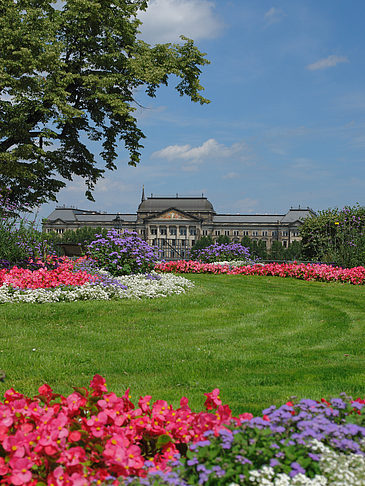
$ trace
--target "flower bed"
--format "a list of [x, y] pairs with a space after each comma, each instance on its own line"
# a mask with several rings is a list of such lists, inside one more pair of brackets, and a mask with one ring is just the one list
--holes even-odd
[[66, 397], [54, 393], [48, 385], [42, 385], [37, 396], [29, 398], [11, 389], [5, 393], [4, 402], [0, 404], [0, 484], [13, 485], [53, 484], [58, 486], [108, 483], [119, 484], [116, 477], [126, 484], [204, 484], [215, 485], [224, 484], [327, 485], [327, 478], [346, 475], [344, 484], [365, 484], [365, 455], [364, 400], [355, 401], [344, 397], [326, 401], [302, 400], [298, 403], [290, 402], [277, 409], [273, 406], [263, 411], [263, 416], [254, 418], [249, 412], [234, 418], [228, 406], [222, 404], [218, 388], [206, 394], [205, 411], [196, 413], [191, 410], [185, 397], [180, 400], [180, 407], [175, 409], [164, 400], [151, 401], [151, 396], [140, 397], [137, 409], [130, 400], [129, 389], [120, 397], [113, 393], [108, 393], [104, 378], [95, 374], [89, 389], [75, 387], [73, 393]]
[[290, 277], [310, 281], [337, 282], [350, 283], [356, 285], [365, 285], [365, 266], [348, 269], [321, 264], [273, 263], [263, 265], [259, 264], [239, 266], [231, 265], [228, 263], [221, 264], [217, 263], [203, 263], [196, 261], [187, 261], [181, 260], [162, 263], [157, 264], [154, 269], [158, 272], [187, 273], [206, 273], [219, 274], [242, 275], [276, 276], [285, 278]]
[[0, 303], [29, 302], [46, 303], [64, 301], [91, 300], [103, 300], [127, 298], [153, 298], [164, 297], [168, 295], [182, 293], [195, 285], [185, 278], [170, 274], [158, 275], [155, 271], [148, 274], [131, 275], [119, 277], [113, 277], [107, 272], [98, 269], [94, 262], [83, 258], [74, 261], [64, 257], [57, 268], [50, 270], [44, 266], [37, 270], [32, 270], [14, 267], [10, 269], [0, 269]]

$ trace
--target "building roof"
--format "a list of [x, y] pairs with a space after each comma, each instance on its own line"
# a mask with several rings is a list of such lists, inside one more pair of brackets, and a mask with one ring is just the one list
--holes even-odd
[[112, 222], [119, 216], [122, 223], [124, 221], [129, 222], [135, 222], [137, 219], [137, 215], [128, 213], [123, 214], [121, 213], [103, 213], [94, 211], [75, 209], [77, 208], [68, 208], [58, 207], [46, 218], [48, 222], [53, 222], [59, 219], [65, 222], [75, 222], [73, 223], [82, 222]]
[[[209, 200], [204, 197], [149, 197], [141, 202], [138, 209], [139, 212], [150, 212], [161, 213], [167, 210], [174, 209], [180, 210], [182, 213], [203, 212], [213, 212], [213, 223], [230, 224], [228, 223], [255, 224], [272, 224], [283, 223], [289, 224], [298, 221], [303, 221], [306, 217], [317, 215], [314, 211], [309, 208], [303, 209], [291, 209], [285, 214], [215, 214], [213, 207]], [[60, 220], [66, 223], [111, 223], [119, 218], [122, 225], [123, 222], [137, 222], [137, 214], [127, 213], [104, 213], [96, 211], [86, 210], [82, 210], [75, 208], [58, 207], [47, 217], [47, 222], [51, 223]], [[158, 219], [159, 214], [150, 217]]]
[[149, 197], [141, 202], [138, 208], [138, 212], [161, 212], [170, 208], [173, 208], [187, 212], [214, 212], [213, 206], [209, 200], [205, 197], [178, 197]]
[[118, 220], [118, 216], [121, 223], [124, 221], [131, 222], [135, 222], [137, 218], [136, 214], [124, 214], [120, 213], [116, 214], [107, 214], [100, 213], [96, 214], [81, 214], [77, 215], [76, 220], [80, 222], [112, 222]]
[[276, 223], [282, 219], [283, 215], [275, 215], [267, 214], [269, 215], [255, 214], [244, 215], [240, 214], [235, 215], [229, 214], [218, 214], [213, 217], [213, 223]]
[[241, 223], [264, 224], [287, 223], [293, 223], [297, 221], [302, 221], [307, 217], [312, 215], [315, 216], [314, 211], [308, 208], [306, 209], [291, 209], [285, 214], [275, 214], [277, 215], [269, 214], [247, 214], [249, 215], [239, 214], [235, 215], [229, 214], [218, 214], [213, 217], [213, 223]]
[[315, 216], [315, 212], [309, 208], [303, 209], [298, 208], [300, 209], [290, 209], [282, 219], [281, 222], [285, 223], [289, 223], [294, 222], [299, 220], [301, 221], [305, 219], [306, 217], [311, 216]]

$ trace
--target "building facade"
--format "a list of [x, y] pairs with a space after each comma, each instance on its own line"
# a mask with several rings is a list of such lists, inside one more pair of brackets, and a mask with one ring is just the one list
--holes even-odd
[[135, 231], [150, 244], [160, 247], [162, 258], [171, 259], [185, 258], [188, 252], [197, 240], [203, 236], [210, 236], [216, 241], [220, 235], [225, 235], [235, 242], [240, 242], [243, 237], [247, 236], [256, 241], [262, 240], [269, 250], [274, 241], [279, 241], [284, 247], [288, 247], [292, 241], [300, 241], [299, 228], [304, 218], [315, 215], [314, 211], [309, 208], [290, 209], [286, 214], [216, 214], [212, 204], [205, 196], [197, 197], [169, 197], [151, 196], [146, 198], [143, 190], [141, 201], [135, 214], [122, 213], [111, 214], [94, 211], [82, 210], [71, 207], [57, 207], [43, 222], [43, 232], [55, 231], [60, 234], [69, 229], [74, 230], [84, 227], [100, 228]]

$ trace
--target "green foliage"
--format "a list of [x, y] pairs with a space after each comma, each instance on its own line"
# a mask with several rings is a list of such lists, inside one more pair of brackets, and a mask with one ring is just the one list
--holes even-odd
[[272, 242], [272, 244], [270, 252], [270, 258], [274, 260], [284, 260], [286, 255], [286, 250], [283, 246], [281, 242], [275, 240], [275, 241]]
[[62, 254], [62, 252], [58, 246], [59, 244], [66, 243], [70, 243], [77, 244], [81, 245], [82, 249], [88, 245], [95, 240], [97, 235], [106, 236], [108, 230], [104, 228], [81, 227], [75, 230], [66, 230], [63, 234], [59, 234], [55, 232], [47, 233], [46, 237], [49, 242], [57, 249], [57, 253]]
[[194, 259], [201, 249], [206, 248], [214, 244], [214, 242], [211, 236], [210, 235], [208, 236], [203, 236], [195, 242], [190, 252], [190, 258]]
[[[167, 84], [171, 74], [178, 80], [175, 88], [180, 96], [187, 95], [191, 100], [202, 104], [209, 102], [200, 93], [203, 89], [199, 81], [202, 66], [208, 64], [204, 54], [199, 51], [192, 40], [182, 37], [182, 44], [159, 44], [151, 46], [137, 39], [140, 21], [136, 17], [138, 11], [147, 8], [147, 2], [143, 0], [126, 1], [122, 0], [67, 0], [56, 3], [51, 0], [2, 0], [0, 14], [0, 188], [10, 187], [12, 200], [32, 207], [50, 199], [55, 201], [57, 192], [65, 185], [64, 179], [72, 180], [73, 176], [81, 176], [86, 182], [88, 199], [92, 199], [92, 191], [97, 180], [102, 176], [105, 169], [116, 170], [117, 148], [121, 141], [129, 154], [129, 164], [134, 166], [140, 161], [141, 141], [145, 136], [137, 125], [135, 92], [143, 88], [148, 96], [155, 97], [157, 88]], [[103, 148], [100, 154], [93, 154], [84, 140], [101, 142]], [[104, 167], [98, 164], [98, 159], [103, 161]]]
[[300, 241], [299, 241], [294, 240], [288, 247], [285, 251], [285, 259], [288, 260], [300, 260], [302, 256], [302, 245]]
[[16, 215], [5, 215], [0, 209], [0, 265], [9, 266], [15, 265], [20, 266], [26, 265], [31, 260], [35, 261], [39, 260], [46, 261], [48, 256], [55, 255], [55, 250], [53, 244], [49, 241], [44, 233], [39, 232], [36, 228], [36, 222], [27, 220]]
[[249, 248], [251, 256], [256, 257], [262, 259], [266, 259], [268, 255], [265, 243], [261, 240], [255, 241], [253, 240], [248, 236], [247, 235], [242, 238], [241, 243], [245, 247]]
[[254, 241], [248, 236], [244, 236], [241, 241], [242, 245], [248, 247], [250, 250], [251, 255], [255, 256], [263, 260], [269, 259], [272, 260], [298, 260], [303, 259], [302, 252], [302, 247], [301, 242], [297, 241], [293, 241], [288, 248], [285, 248], [280, 241], [274, 240], [272, 243], [270, 251], [266, 248], [265, 244], [262, 240]]
[[261, 259], [266, 259], [267, 257], [267, 251], [266, 246], [263, 240], [259, 240], [257, 241], [252, 241], [251, 248], [252, 255], [254, 255]]
[[[249, 422], [239, 428], [231, 426], [235, 432], [231, 437], [229, 432], [222, 432], [218, 437], [212, 432], [200, 446], [188, 450], [186, 456], [181, 458], [182, 465], [176, 468], [189, 485], [198, 485], [202, 484], [201, 478], [205, 476], [202, 471], [211, 472], [211, 476], [206, 478], [203, 484], [210, 486], [222, 486], [232, 484], [243, 484], [242, 477], [249, 478], [251, 470], [259, 470], [264, 466], [269, 464], [271, 460], [275, 460], [279, 452], [280, 462], [276, 460], [277, 465], [275, 472], [289, 475], [292, 470], [292, 463], [295, 462], [304, 468], [307, 476], [312, 478], [320, 472], [319, 463], [310, 458], [311, 449], [305, 444], [296, 443], [285, 437], [281, 440], [280, 434], [275, 434], [268, 428], [252, 426]], [[244, 484], [255, 484], [248, 481]], [[221, 476], [217, 472], [223, 470]], [[268, 480], [266, 484], [271, 484]]]
[[312, 216], [305, 219], [300, 229], [300, 233], [302, 238], [302, 251], [305, 259], [316, 260], [323, 262], [333, 262], [340, 266], [349, 267], [364, 265], [365, 261], [365, 208], [357, 205], [353, 207], [346, 207], [342, 210], [336, 209], [329, 209], [318, 212], [317, 216]]
[[252, 245], [252, 241], [250, 237], [246, 235], [242, 237], [241, 243], [243, 246], [248, 248], [251, 249]]
[[216, 242], [220, 244], [229, 244], [231, 241], [232, 240], [228, 237], [230, 236], [225, 235], [221, 235], [217, 238]]

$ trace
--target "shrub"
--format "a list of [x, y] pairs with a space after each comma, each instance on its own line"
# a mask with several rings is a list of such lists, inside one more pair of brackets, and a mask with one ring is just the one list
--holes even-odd
[[120, 234], [114, 229], [108, 231], [105, 237], [97, 234], [98, 238], [89, 244], [86, 251], [87, 256], [96, 261], [99, 267], [108, 271], [111, 275], [116, 276], [144, 273], [148, 273], [153, 269], [157, 259], [157, 249], [150, 246], [143, 240], [139, 237], [137, 233], [126, 230]]
[[207, 247], [215, 243], [210, 235], [208, 236], [203, 236], [199, 239], [196, 241], [191, 250], [190, 254], [193, 259], [194, 257], [194, 255], [200, 250]]
[[0, 264], [2, 268], [9, 268], [14, 265], [25, 268], [38, 268], [36, 263], [39, 259], [50, 264], [49, 258], [56, 255], [53, 245], [48, 240], [46, 235], [36, 230], [35, 225], [35, 221], [30, 221], [25, 218], [19, 216], [17, 207], [9, 203], [6, 195], [0, 194]]
[[241, 260], [249, 262], [250, 260], [250, 253], [247, 247], [243, 247], [240, 243], [236, 243], [222, 244], [217, 243], [201, 249], [197, 251], [191, 252], [191, 257], [197, 260], [202, 262], [209, 263], [220, 261], [224, 261]]
[[344, 267], [353, 267], [365, 264], [365, 208], [358, 206], [346, 207], [341, 210], [337, 209], [329, 209], [319, 212], [316, 216], [309, 217], [305, 219], [300, 229], [302, 240], [303, 254], [306, 259], [314, 260], [324, 262], [332, 262]]
[[216, 243], [223, 244], [227, 244], [231, 243], [231, 240], [228, 235], [221, 235], [216, 239]]

